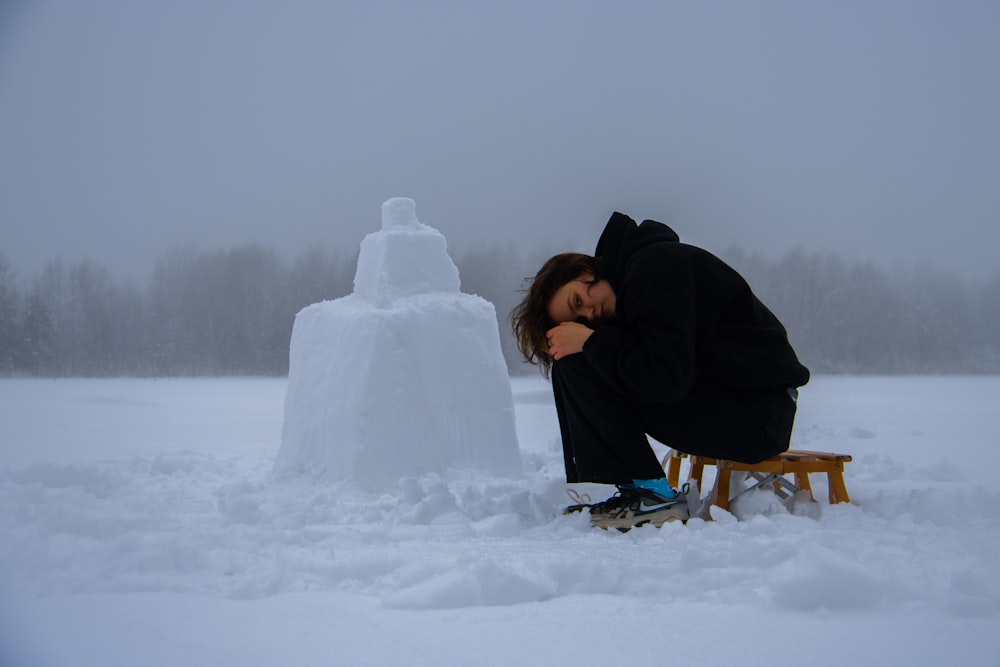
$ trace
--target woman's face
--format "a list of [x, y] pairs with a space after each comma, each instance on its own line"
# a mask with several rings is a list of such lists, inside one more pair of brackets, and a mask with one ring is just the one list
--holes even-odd
[[584, 319], [591, 322], [602, 319], [608, 319], [614, 316], [616, 296], [608, 280], [601, 280], [592, 284], [587, 283], [594, 278], [588, 274], [584, 274], [575, 280], [559, 288], [548, 305], [548, 314], [555, 323], [568, 322]]

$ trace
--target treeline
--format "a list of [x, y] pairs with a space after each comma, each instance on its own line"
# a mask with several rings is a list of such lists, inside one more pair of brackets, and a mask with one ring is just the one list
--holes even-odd
[[[250, 244], [224, 251], [205, 251], [191, 246], [174, 248], [159, 259], [145, 287], [115, 279], [106, 268], [88, 260], [72, 263], [54, 259], [30, 279], [21, 280], [0, 254], [0, 376], [109, 376], [280, 375], [287, 373], [289, 340], [296, 311], [309, 304], [351, 293], [357, 256], [312, 250], [287, 263], [271, 250]], [[972, 283], [926, 266], [893, 273], [871, 263], [850, 262], [835, 256], [794, 251], [776, 260], [734, 249], [722, 255], [749, 280], [755, 291], [784, 322], [799, 356], [816, 373], [1000, 373], [1000, 270], [986, 283]], [[495, 303], [504, 355], [511, 373], [532, 372], [521, 362], [509, 330], [508, 313], [520, 299], [524, 277], [533, 274], [549, 252], [523, 253], [510, 244], [453, 252], [465, 292], [477, 294]]]

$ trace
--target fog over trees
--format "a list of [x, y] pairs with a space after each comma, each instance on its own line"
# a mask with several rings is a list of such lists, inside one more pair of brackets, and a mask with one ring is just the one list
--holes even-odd
[[[72, 264], [55, 258], [34, 276], [20, 277], [0, 253], [0, 376], [100, 376], [283, 375], [288, 371], [288, 348], [294, 316], [305, 305], [350, 294], [358, 255], [313, 249], [288, 262], [271, 249], [248, 244], [223, 251], [181, 245], [161, 255], [146, 286], [116, 279], [106, 268], [86, 259]], [[829, 255], [795, 250], [776, 260], [734, 248], [721, 255], [747, 278], [754, 290], [785, 324], [798, 354], [814, 373], [1000, 373], [1000, 270], [987, 282], [971, 282], [926, 265], [897, 270]], [[463, 292], [477, 294], [492, 302], [497, 310], [503, 351], [511, 373], [533, 372], [521, 362], [510, 332], [508, 314], [520, 299], [527, 275], [531, 277], [550, 252], [524, 253], [511, 244], [452, 251], [460, 272]]]

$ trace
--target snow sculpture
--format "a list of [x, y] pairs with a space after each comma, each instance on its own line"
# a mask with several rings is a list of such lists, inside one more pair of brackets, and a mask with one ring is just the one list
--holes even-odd
[[291, 342], [289, 378], [286, 394], [282, 443], [275, 464], [276, 474], [308, 473], [328, 479], [351, 479], [367, 487], [388, 487], [403, 477], [471, 466], [499, 476], [519, 476], [521, 469], [511, 390], [501, 350], [494, 306], [480, 297], [461, 293], [459, 273], [447, 252], [446, 241], [438, 231], [417, 221], [413, 199], [393, 198], [382, 204], [382, 230], [368, 235], [362, 242], [352, 295], [307, 307], [296, 315]]

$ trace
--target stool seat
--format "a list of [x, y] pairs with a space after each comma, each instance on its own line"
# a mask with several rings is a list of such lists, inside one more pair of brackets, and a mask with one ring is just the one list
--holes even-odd
[[[768, 459], [755, 463], [746, 463], [688, 454], [672, 449], [664, 458], [662, 464], [670, 484], [676, 489], [679, 484], [681, 458], [690, 458], [689, 480], [697, 480], [700, 489], [705, 465], [717, 466], [717, 477], [712, 502], [721, 508], [728, 510], [733, 498], [728, 497], [732, 472], [744, 472], [748, 476], [755, 476], [759, 484], [772, 483], [778, 489], [784, 488], [790, 491], [807, 490], [813, 497], [809, 473], [827, 473], [830, 503], [850, 502], [843, 476], [844, 464], [853, 460], [850, 455], [800, 450], [790, 450]], [[783, 478], [787, 474], [794, 474], [794, 485]]]

